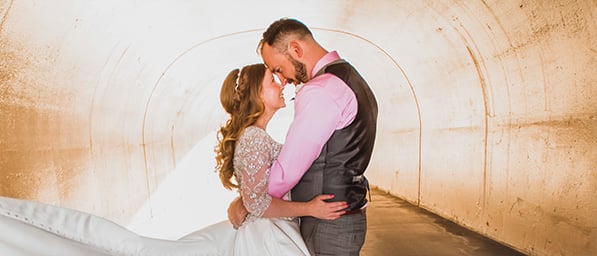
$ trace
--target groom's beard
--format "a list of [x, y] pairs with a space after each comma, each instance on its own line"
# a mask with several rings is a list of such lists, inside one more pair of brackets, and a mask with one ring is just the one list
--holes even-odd
[[288, 58], [291, 62], [293, 65], [295, 69], [295, 78], [293, 79], [288, 79], [288, 83], [296, 84], [295, 83], [295, 82], [304, 83], [306, 83], [309, 79], [307, 75], [307, 72], [305, 64], [300, 62], [296, 60], [290, 56], [288, 56]]

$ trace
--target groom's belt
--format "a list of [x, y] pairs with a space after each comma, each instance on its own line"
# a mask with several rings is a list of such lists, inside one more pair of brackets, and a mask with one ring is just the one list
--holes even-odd
[[366, 206], [361, 208], [355, 209], [348, 211], [344, 214], [342, 215], [350, 215], [360, 213], [365, 213], [366, 211]]

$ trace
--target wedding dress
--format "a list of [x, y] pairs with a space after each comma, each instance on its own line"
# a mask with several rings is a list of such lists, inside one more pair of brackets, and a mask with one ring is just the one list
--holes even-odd
[[310, 255], [301, 237], [297, 220], [288, 218], [260, 218], [271, 202], [271, 198], [267, 193], [267, 179], [269, 175], [269, 166], [277, 156], [281, 146], [262, 129], [253, 126], [246, 128], [238, 142], [234, 157], [235, 175], [240, 184], [240, 194], [247, 209], [251, 212], [242, 226], [236, 231], [228, 221], [223, 221], [191, 233], [177, 240], [166, 240], [141, 236], [107, 219], [87, 213], [65, 208], [35, 202], [4, 197], [0, 197], [0, 255], [15, 256], [71, 256], [141, 255], [145, 256], [222, 255], [246, 256], [260, 255]]

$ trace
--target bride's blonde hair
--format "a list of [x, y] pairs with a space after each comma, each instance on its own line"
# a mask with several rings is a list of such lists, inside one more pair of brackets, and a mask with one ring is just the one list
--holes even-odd
[[234, 175], [234, 170], [233, 159], [237, 141], [246, 127], [253, 125], [256, 121], [263, 113], [265, 108], [263, 102], [260, 97], [262, 85], [266, 69], [264, 64], [253, 64], [242, 67], [242, 70], [236, 69], [232, 70], [226, 77], [223, 83], [220, 94], [220, 100], [224, 110], [231, 116], [224, 125], [219, 128], [217, 140], [218, 142], [215, 149], [216, 157], [216, 169], [219, 173], [219, 176], [224, 187], [230, 190], [234, 188], [238, 188], [238, 181], [234, 182], [231, 180]]

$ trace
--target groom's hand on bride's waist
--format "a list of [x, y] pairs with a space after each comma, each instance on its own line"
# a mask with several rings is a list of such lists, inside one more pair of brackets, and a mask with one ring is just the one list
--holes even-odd
[[231, 223], [232, 224], [234, 229], [238, 229], [242, 224], [245, 220], [246, 216], [248, 215], [248, 211], [247, 210], [244, 206], [242, 201], [240, 197], [236, 197], [230, 204], [228, 208], [228, 218]]

